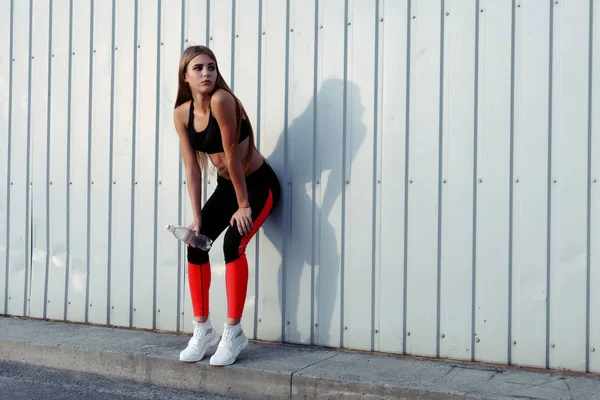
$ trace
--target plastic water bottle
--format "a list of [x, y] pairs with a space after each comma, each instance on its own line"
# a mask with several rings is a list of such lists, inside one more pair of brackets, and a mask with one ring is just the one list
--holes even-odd
[[206, 251], [210, 249], [212, 245], [213, 241], [206, 236], [201, 234], [197, 235], [192, 231], [185, 227], [179, 226], [167, 225], [166, 229], [173, 233], [174, 236], [185, 243]]

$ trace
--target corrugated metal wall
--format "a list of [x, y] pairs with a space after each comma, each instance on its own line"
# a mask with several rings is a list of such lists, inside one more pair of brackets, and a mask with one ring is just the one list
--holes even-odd
[[[600, 9], [587, 0], [402, 0], [227, 0], [0, 0], [0, 311], [6, 314], [190, 332], [192, 315], [186, 276], [185, 249], [162, 228], [168, 223], [190, 223], [191, 213], [172, 115], [177, 85], [178, 58], [188, 44], [206, 44], [216, 52], [222, 73], [244, 103], [254, 124], [260, 149], [284, 183], [283, 203], [248, 247], [251, 272], [243, 327], [251, 337], [367, 350], [600, 372], [600, 315], [598, 247], [599, 227], [600, 131], [593, 116], [598, 114], [598, 44]], [[211, 253], [213, 269], [211, 300], [213, 321], [221, 325], [225, 316], [224, 266], [220, 238]], [[214, 176], [205, 180], [205, 193], [215, 189]]]

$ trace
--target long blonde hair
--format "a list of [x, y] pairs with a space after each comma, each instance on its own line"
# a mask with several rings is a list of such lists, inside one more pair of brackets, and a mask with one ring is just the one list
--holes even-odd
[[[237, 124], [235, 136], [235, 139], [231, 148], [230, 157], [236, 156], [243, 116], [247, 121], [250, 129], [248, 150], [242, 160], [242, 165], [245, 175], [254, 149], [256, 149], [252, 125], [241, 102], [230, 88], [221, 74], [218, 65], [216, 58], [212, 50], [205, 46], [198, 45], [192, 46], [185, 49], [181, 56], [179, 66], [178, 81], [178, 90], [175, 104], [175, 108], [184, 103], [193, 99], [189, 85], [185, 80], [185, 73], [188, 65], [192, 59], [201, 54], [206, 54], [214, 61], [217, 71], [217, 77], [213, 91], [211, 95], [218, 89], [222, 89], [232, 95], [236, 102], [236, 120]], [[206, 153], [197, 151], [197, 157], [199, 164], [203, 170], [206, 170], [208, 163], [208, 157]], [[219, 170], [225, 166], [221, 165], [216, 167]]]

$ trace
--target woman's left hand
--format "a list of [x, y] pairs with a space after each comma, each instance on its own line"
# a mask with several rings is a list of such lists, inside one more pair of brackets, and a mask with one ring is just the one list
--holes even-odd
[[241, 235], [244, 236], [250, 233], [252, 229], [253, 224], [252, 217], [252, 211], [250, 207], [245, 208], [240, 208], [236, 211], [232, 217], [230, 223], [233, 227], [234, 221], [237, 222], [237, 227]]

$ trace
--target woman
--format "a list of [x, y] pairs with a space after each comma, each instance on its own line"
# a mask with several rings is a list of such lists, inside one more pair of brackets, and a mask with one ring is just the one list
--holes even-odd
[[[226, 229], [223, 248], [226, 266], [227, 321], [220, 341], [209, 319], [209, 293], [211, 274], [208, 252], [189, 246], [187, 250], [189, 284], [194, 314], [194, 332], [187, 347], [180, 353], [180, 361], [195, 362], [203, 358], [208, 348], [219, 343], [217, 350], [210, 360], [210, 364], [223, 366], [234, 363], [241, 350], [247, 346], [248, 340], [241, 328], [240, 322], [245, 302], [248, 278], [248, 264], [245, 254], [247, 244], [278, 202], [280, 195], [280, 186], [276, 175], [256, 148], [252, 126], [241, 103], [230, 89], [220, 73], [214, 53], [205, 46], [193, 46], [186, 49], [181, 56], [179, 70], [179, 85], [174, 114], [174, 123], [178, 134], [186, 172], [187, 184], [195, 219], [189, 228], [197, 234], [202, 234], [214, 240]], [[208, 158], [217, 172], [217, 187], [202, 209], [201, 204], [202, 169], [207, 170]]]

